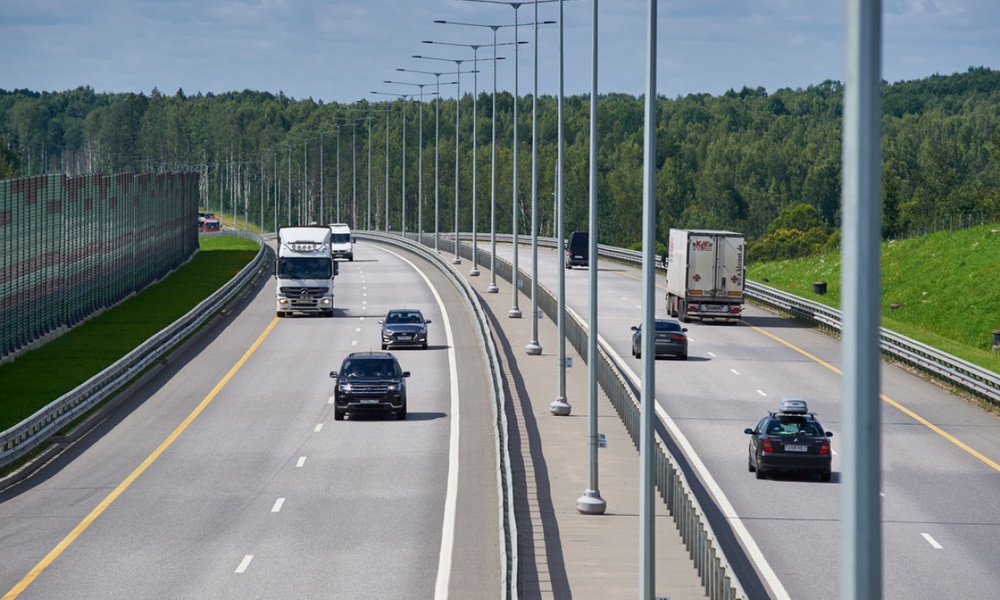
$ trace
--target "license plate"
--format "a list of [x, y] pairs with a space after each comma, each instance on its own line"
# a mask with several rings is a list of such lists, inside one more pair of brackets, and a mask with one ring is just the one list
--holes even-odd
[[724, 310], [724, 306], [714, 305], [705, 305], [701, 309], [707, 312], [718, 312]]
[[412, 336], [407, 334], [401, 334], [397, 336], [399, 340], [408, 340], [412, 339]]
[[809, 449], [806, 445], [786, 444], [784, 447], [785, 450], [789, 452], [805, 452]]
[[361, 399], [361, 404], [378, 404], [380, 400], [376, 399]]

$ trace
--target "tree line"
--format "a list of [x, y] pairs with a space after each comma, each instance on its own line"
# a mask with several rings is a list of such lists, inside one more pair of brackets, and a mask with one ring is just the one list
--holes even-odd
[[[420, 102], [413, 97], [386, 102], [327, 103], [250, 90], [220, 94], [98, 93], [86, 86], [64, 92], [0, 91], [0, 177], [48, 173], [200, 171], [204, 209], [236, 214], [269, 230], [275, 225], [340, 220], [361, 228], [401, 230], [405, 206], [405, 230], [433, 232], [436, 214], [443, 233], [454, 230], [457, 108], [459, 230], [472, 231], [474, 175], [477, 232], [489, 232], [493, 198], [497, 232], [510, 233], [513, 216], [513, 97], [508, 91], [497, 94], [495, 120], [491, 94], [479, 93], [473, 117], [473, 97]], [[716, 96], [700, 94], [658, 99], [656, 182], [658, 240], [665, 242], [670, 227], [742, 230], [752, 241], [751, 258], [779, 258], [811, 252], [839, 243], [842, 83], [827, 81], [802, 89], [745, 88]], [[882, 85], [883, 237], [901, 237], [941, 220], [976, 214], [995, 220], [1000, 213], [1000, 71], [971, 66], [966, 72]], [[641, 237], [643, 98], [608, 92], [598, 102], [598, 206], [600, 243], [637, 248]], [[587, 229], [589, 177], [589, 97], [582, 95], [564, 98], [565, 232]], [[538, 96], [537, 197], [539, 234], [554, 235], [557, 140], [557, 98]], [[532, 97], [518, 98], [518, 231], [530, 233], [532, 196]], [[493, 190], [494, 124], [496, 156], [495, 196]]]

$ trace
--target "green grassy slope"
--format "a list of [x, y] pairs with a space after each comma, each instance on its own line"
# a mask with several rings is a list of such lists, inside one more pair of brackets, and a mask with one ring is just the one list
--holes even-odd
[[150, 337], [185, 314], [238, 273], [258, 253], [256, 242], [238, 237], [201, 237], [201, 251], [190, 261], [162, 281], [78, 326], [61, 336], [0, 366], [0, 431], [6, 430], [109, 366]]
[[[992, 352], [992, 331], [1000, 328], [1000, 227], [986, 225], [963, 230], [940, 232], [921, 237], [884, 243], [882, 247], [881, 319], [883, 327], [927, 344], [995, 372], [1000, 372], [1000, 352]], [[747, 265], [747, 279], [840, 309], [840, 253], [802, 259]], [[813, 281], [826, 281], [829, 289], [825, 295], [813, 294]]]

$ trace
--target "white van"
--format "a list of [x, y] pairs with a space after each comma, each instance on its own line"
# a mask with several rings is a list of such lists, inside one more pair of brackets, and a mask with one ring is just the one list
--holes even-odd
[[333, 259], [344, 258], [350, 261], [354, 259], [353, 246], [354, 242], [352, 233], [350, 227], [346, 224], [338, 223], [329, 225], [331, 232], [331, 255]]

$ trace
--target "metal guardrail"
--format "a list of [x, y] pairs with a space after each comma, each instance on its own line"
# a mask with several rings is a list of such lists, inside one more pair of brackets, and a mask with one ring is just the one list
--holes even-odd
[[[880, 327], [880, 345], [883, 353], [896, 360], [912, 366], [925, 373], [994, 404], [1000, 406], [1000, 375], [919, 342]], [[761, 284], [747, 281], [745, 291], [748, 298], [814, 324], [818, 324], [839, 333], [842, 329], [843, 318], [841, 312], [828, 306], [792, 295]]]
[[[391, 244], [419, 254], [439, 268], [465, 296], [477, 324], [476, 334], [483, 350], [483, 358], [489, 367], [491, 385], [490, 392], [494, 423], [495, 446], [498, 468], [497, 477], [500, 516], [501, 538], [505, 541], [501, 551], [505, 572], [503, 576], [501, 598], [506, 599], [518, 598], [518, 586], [519, 544], [516, 521], [513, 484], [509, 450], [510, 446], [505, 406], [506, 398], [503, 389], [503, 372], [489, 326], [489, 322], [470, 283], [447, 261], [428, 247], [395, 235], [370, 232], [364, 232], [356, 236]], [[449, 242], [452, 252], [455, 247]]]
[[121, 359], [94, 376], [77, 388], [65, 394], [23, 421], [0, 434], [0, 467], [8, 465], [41, 445], [56, 433], [106, 399], [114, 395], [143, 371], [173, 349], [233, 298], [263, 264], [266, 256], [265, 248], [259, 235], [236, 232], [228, 234], [254, 239], [262, 245], [255, 259], [220, 289], [200, 303], [180, 319], [162, 330]]

